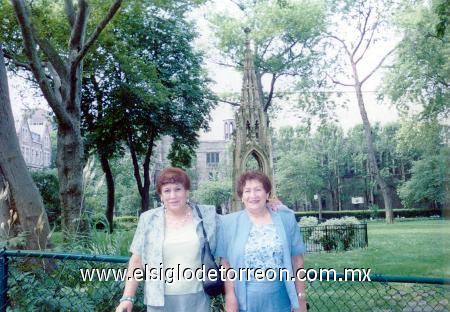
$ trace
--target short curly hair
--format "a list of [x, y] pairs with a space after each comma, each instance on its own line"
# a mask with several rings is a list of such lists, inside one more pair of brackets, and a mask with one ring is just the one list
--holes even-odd
[[237, 193], [240, 199], [241, 197], [242, 199], [243, 190], [247, 181], [252, 180], [256, 180], [262, 183], [263, 186], [266, 193], [270, 193], [272, 189], [272, 185], [269, 178], [268, 177], [264, 172], [260, 171], [248, 171], [241, 175], [238, 181], [237, 186]]
[[161, 189], [165, 184], [174, 183], [179, 183], [183, 185], [183, 186], [186, 190], [190, 190], [190, 179], [184, 170], [181, 169], [176, 167], [168, 167], [164, 169], [163, 170], [157, 178], [156, 181], [156, 189], [158, 194], [161, 195]]

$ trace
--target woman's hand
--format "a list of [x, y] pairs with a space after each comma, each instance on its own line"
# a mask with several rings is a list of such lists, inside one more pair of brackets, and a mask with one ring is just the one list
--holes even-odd
[[239, 310], [238, 301], [234, 293], [233, 294], [229, 294], [225, 295], [225, 312], [238, 312]]
[[277, 212], [282, 205], [283, 207], [283, 203], [277, 198], [269, 198], [268, 202], [267, 204], [269, 208], [273, 211]]
[[292, 312], [306, 312], [308, 311], [307, 304], [305, 299], [300, 299], [299, 302], [300, 308], [298, 309], [291, 309]]
[[121, 302], [117, 307], [115, 311], [116, 312], [132, 312], [133, 303], [130, 301], [126, 300], [126, 301]]
[[307, 307], [307, 303], [305, 299], [301, 300], [299, 300], [300, 307], [300, 311], [302, 311], [307, 312], [308, 308]]

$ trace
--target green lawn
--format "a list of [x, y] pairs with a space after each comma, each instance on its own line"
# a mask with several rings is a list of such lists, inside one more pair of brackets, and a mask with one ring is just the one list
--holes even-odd
[[305, 267], [310, 268], [333, 268], [342, 273], [344, 268], [370, 268], [372, 273], [391, 275], [399, 275], [433, 277], [443, 277], [450, 278], [450, 220], [423, 220], [417, 221], [408, 219], [388, 225], [380, 221], [368, 222], [368, 236], [369, 244], [368, 248], [344, 252], [318, 253], [309, 253], [305, 255]]
[[[445, 277], [450, 278], [450, 220], [420, 220], [405, 219], [389, 226], [381, 221], [368, 222], [368, 236], [369, 244], [368, 248], [342, 252], [322, 252], [306, 253], [305, 258], [305, 267], [310, 268], [333, 268], [342, 273], [344, 268], [370, 268], [372, 273], [391, 275], [399, 275], [433, 277]], [[53, 234], [53, 241], [57, 247], [62, 239], [60, 232]], [[120, 245], [127, 244], [125, 241], [131, 241], [133, 233], [127, 231], [128, 240], [123, 241]], [[121, 231], [116, 231], [115, 239], [123, 238]], [[127, 255], [128, 246], [124, 246], [124, 251], [120, 254]], [[110, 236], [103, 233], [96, 233], [96, 236]], [[104, 241], [99, 237], [93, 241]]]

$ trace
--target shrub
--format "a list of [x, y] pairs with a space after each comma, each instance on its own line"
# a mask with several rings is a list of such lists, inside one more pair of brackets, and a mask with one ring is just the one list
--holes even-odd
[[314, 227], [318, 225], [318, 220], [316, 217], [310, 216], [306, 216], [308, 217], [302, 217], [298, 223], [302, 229], [303, 238], [304, 240], [308, 240], [310, 238], [311, 234], [314, 229]]
[[138, 217], [136, 216], [118, 216], [120, 217], [116, 217], [113, 219], [114, 229], [123, 230], [133, 230], [136, 228], [138, 221]]
[[32, 171], [31, 175], [42, 197], [49, 221], [51, 227], [53, 227], [60, 224], [59, 216], [61, 215], [61, 210], [59, 196], [59, 186], [57, 174], [56, 169], [46, 169], [44, 170]]
[[307, 217], [302, 217], [299, 222], [299, 225], [302, 227], [314, 226], [318, 225], [318, 219], [316, 217], [312, 216], [305, 216]]
[[359, 225], [361, 223], [354, 217], [344, 217], [340, 219], [332, 218], [323, 223], [317, 226], [317, 230], [313, 232], [310, 238], [313, 242], [317, 244], [321, 244], [325, 251], [336, 250], [348, 250], [352, 245], [353, 241], [355, 237], [355, 225]]
[[109, 224], [104, 214], [94, 214], [90, 219], [91, 228], [94, 230], [107, 230], [109, 226]]
[[[437, 215], [442, 216], [442, 209], [406, 208], [400, 209], [393, 209], [394, 215], [396, 217], [412, 218], [417, 217], [428, 217]], [[345, 210], [341, 211], [322, 211], [322, 219], [340, 218], [343, 216], [353, 216], [359, 219], [369, 219], [374, 212], [369, 210]], [[295, 212], [297, 220], [305, 216], [318, 216], [318, 211], [308, 211], [306, 212]], [[385, 214], [385, 209], [379, 209], [377, 213], [377, 218], [384, 218]]]
[[377, 218], [379, 214], [379, 210], [380, 210], [378, 205], [374, 204], [370, 205], [369, 204], [370, 217], [371, 219], [375, 219]]
[[[80, 268], [87, 269], [100, 268], [123, 268], [125, 264], [117, 264], [102, 262], [71, 260], [54, 260], [54, 268], [49, 271], [44, 271], [40, 265], [34, 264], [24, 258], [20, 258], [11, 265], [10, 270], [10, 276], [8, 282], [10, 311], [112, 311], [117, 303], [122, 293], [123, 282], [119, 281], [100, 281], [96, 278], [90, 281], [82, 282], [80, 274]], [[133, 308], [139, 311], [143, 310], [143, 303], [140, 299]], [[137, 297], [142, 299], [142, 286], [138, 291]]]

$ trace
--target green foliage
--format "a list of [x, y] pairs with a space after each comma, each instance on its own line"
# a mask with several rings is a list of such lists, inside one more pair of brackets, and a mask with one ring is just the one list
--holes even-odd
[[435, 9], [434, 10], [438, 17], [439, 17], [439, 21], [436, 25], [435, 27], [436, 31], [436, 35], [439, 39], [444, 37], [449, 23], [450, 15], [450, 1], [448, 0], [442, 0], [440, 1], [436, 1]]
[[[214, 102], [208, 99], [213, 98], [207, 86], [209, 81], [201, 67], [202, 55], [193, 51], [191, 44], [196, 35], [191, 24], [183, 17], [183, 13], [170, 6], [160, 6], [140, 1], [126, 3], [122, 12], [112, 23], [112, 29], [104, 33], [98, 44], [97, 50], [86, 66], [91, 71], [86, 78], [86, 85], [83, 91], [83, 107], [85, 121], [84, 128], [87, 134], [88, 146], [97, 145], [107, 155], [120, 155], [123, 147], [119, 142], [126, 142], [133, 145], [138, 155], [145, 155], [147, 146], [163, 135], [173, 136], [175, 143], [170, 157], [176, 163], [190, 158], [197, 142], [196, 130], [207, 127], [207, 115]], [[95, 114], [96, 110], [101, 111], [100, 115]], [[100, 95], [101, 103], [97, 102]]]
[[[126, 208], [124, 213], [131, 214], [138, 208], [146, 209], [149, 204], [145, 196], [141, 202], [140, 194], [151, 192], [149, 175], [155, 143], [163, 136], [172, 136], [173, 142], [168, 157], [173, 165], [185, 168], [189, 167], [198, 143], [198, 130], [207, 128], [209, 111], [215, 104], [214, 97], [208, 87], [209, 79], [202, 68], [203, 56], [194, 50], [192, 43], [197, 35], [192, 24], [185, 17], [185, 13], [200, 1], [168, 1], [152, 3], [147, 1], [133, 1], [125, 3], [120, 15], [112, 21], [111, 28], [103, 33], [98, 43], [98, 47], [92, 57], [85, 62], [86, 71], [82, 102], [83, 120], [83, 132], [86, 138], [87, 151], [95, 149], [98, 154], [110, 159], [131, 155], [134, 161], [130, 171], [143, 172], [132, 176], [141, 192], [125, 194], [128, 199], [117, 196]], [[127, 147], [130, 154], [124, 152]]]
[[[31, 261], [23, 261], [23, 257], [11, 264], [8, 282], [10, 299], [10, 311], [107, 311], [111, 311], [111, 306], [115, 306], [121, 296], [123, 281], [115, 281], [110, 277], [109, 281], [101, 281], [95, 278], [91, 281], [82, 281], [79, 269], [94, 269], [123, 268], [125, 264], [115, 264], [103, 262], [69, 260], [59, 261], [61, 260], [45, 261], [53, 267], [44, 271], [41, 263], [45, 260]], [[135, 309], [144, 309], [143, 300], [139, 300], [135, 305]], [[142, 288], [138, 288], [137, 298], [142, 298]]]
[[301, 228], [302, 228], [303, 239], [306, 241], [308, 241], [309, 240], [311, 235], [314, 230], [314, 227], [318, 225], [319, 222], [318, 221], [317, 217], [311, 216], [305, 216], [307, 217], [302, 217], [298, 223]]
[[[229, 12], [221, 12], [210, 15], [210, 21], [213, 27], [214, 35], [217, 40], [216, 45], [226, 63], [230, 63], [239, 68], [243, 67], [245, 34], [243, 30], [247, 28], [251, 30], [249, 36], [254, 44], [254, 61], [258, 81], [265, 75], [269, 76], [274, 85], [280, 76], [294, 77], [296, 82], [307, 85], [311, 83], [315, 73], [315, 69], [313, 65], [320, 56], [315, 46], [318, 42], [319, 36], [324, 29], [325, 23], [325, 2], [320, 0], [310, 1], [252, 1], [242, 0], [235, 2], [240, 10], [237, 14], [229, 14]], [[269, 95], [272, 90], [266, 90], [264, 99], [265, 105], [271, 104]], [[317, 94], [309, 94], [309, 98], [313, 97]]]
[[320, 224], [320, 226], [340, 226], [342, 225], [347, 226], [356, 225], [360, 224], [360, 222], [356, 217], [352, 216], [345, 216], [343, 217], [338, 219], [336, 218], [329, 219], [326, 221]]
[[118, 230], [133, 230], [136, 228], [138, 221], [138, 217], [136, 216], [119, 216], [114, 218], [114, 228]]
[[396, 55], [396, 60], [385, 80], [383, 92], [387, 94], [400, 109], [405, 110], [413, 109], [418, 104], [422, 107], [421, 114], [428, 117], [448, 115], [450, 106], [449, 90], [450, 64], [449, 57], [450, 49], [449, 40], [450, 36], [449, 32], [443, 33], [441, 38], [434, 36], [437, 17], [433, 7], [442, 12], [448, 11], [448, 0], [433, 0], [431, 7], [427, 1], [418, 1], [415, 5], [406, 7], [397, 18], [398, 27], [403, 34], [403, 38], [399, 45]]
[[428, 119], [422, 120], [416, 117], [409, 118], [404, 118], [401, 120], [400, 127], [396, 133], [394, 138], [395, 142], [395, 152], [399, 154], [403, 158], [408, 161], [418, 160], [425, 155], [431, 154], [435, 154], [436, 150], [440, 149], [442, 145], [442, 140], [441, 133], [443, 132], [443, 128], [436, 119]]
[[[292, 207], [302, 206], [317, 209], [318, 204], [311, 198], [315, 194], [320, 194], [323, 199], [327, 199], [325, 210], [351, 209], [351, 197], [360, 196], [365, 198], [365, 208], [379, 203], [380, 194], [375, 180], [368, 167], [367, 151], [362, 124], [351, 128], [345, 135], [341, 128], [330, 123], [322, 123], [314, 133], [305, 127], [288, 127], [282, 128], [275, 132], [273, 136], [275, 174], [277, 183], [277, 191], [283, 202]], [[448, 130], [435, 119], [420, 120], [414, 117], [408, 118], [404, 117], [400, 121], [383, 125], [375, 124], [372, 127], [376, 160], [381, 173], [392, 191], [397, 191], [416, 174], [412, 170], [414, 162], [441, 153], [445, 153], [444, 143]], [[441, 171], [441, 175], [432, 175], [434, 180], [433, 187], [440, 185], [435, 191], [437, 196], [444, 197], [445, 176]], [[405, 205], [420, 206], [432, 204], [434, 199], [424, 199], [420, 201], [410, 201]], [[430, 179], [415, 178], [415, 182], [425, 189], [430, 185]], [[399, 198], [394, 196], [394, 205], [398, 207], [401, 203]]]
[[38, 188], [42, 198], [46, 211], [49, 221], [51, 227], [58, 226], [60, 225], [61, 210], [59, 196], [59, 190], [58, 177], [56, 169], [46, 169], [31, 172], [33, 180]]
[[310, 238], [314, 243], [320, 243], [325, 251], [336, 250], [348, 250], [352, 245], [353, 241], [355, 237], [356, 230], [355, 225], [359, 225], [361, 223], [354, 217], [345, 217], [337, 219], [330, 219], [318, 225], [317, 228], [318, 230], [313, 232]]
[[379, 213], [379, 206], [375, 204], [371, 204], [373, 205], [369, 205], [370, 217], [372, 219], [374, 219], [378, 217]]
[[279, 196], [284, 200], [291, 203], [298, 199], [303, 198], [312, 199], [314, 194], [322, 188], [322, 181], [320, 175], [320, 164], [315, 156], [309, 153], [305, 152], [300, 153], [293, 151], [283, 156], [278, 162], [277, 167], [278, 184], [277, 188]]
[[444, 204], [444, 200], [446, 175], [446, 170], [449, 170], [446, 166], [446, 157], [450, 157], [447, 149], [447, 153], [442, 152], [441, 154], [435, 155], [430, 155], [422, 159], [415, 161], [411, 170], [412, 175], [411, 179], [404, 183], [398, 190], [399, 195], [406, 207], [416, 203], [431, 202]]
[[231, 185], [231, 181], [227, 180], [227, 181], [218, 180], [216, 181], [207, 181], [199, 185], [198, 189], [194, 192], [194, 199], [198, 202], [202, 204], [208, 204], [213, 205], [218, 208], [223, 204], [226, 204], [231, 198], [232, 194]]
[[[416, 208], [403, 208], [401, 209], [393, 209], [394, 215], [397, 218], [410, 218], [423, 217], [442, 216], [442, 209]], [[372, 215], [373, 217], [373, 211], [367, 210], [344, 210], [340, 211], [322, 211], [322, 219], [339, 218], [349, 216], [353, 216], [359, 219], [369, 220]], [[305, 212], [295, 212], [296, 218], [299, 219], [306, 216], [318, 216], [318, 211], [307, 211]], [[383, 209], [380, 209], [377, 214], [376, 218], [384, 218], [385, 212]]]
[[173, 141], [171, 147], [169, 154], [168, 153], [168, 158], [171, 162], [171, 166], [181, 168], [186, 170], [191, 167], [191, 163], [195, 156], [195, 150], [199, 144], [196, 142], [192, 142], [192, 144], [187, 144], [183, 140], [181, 136], [180, 138]]
[[[392, 224], [387, 224], [381, 221], [368, 222], [368, 233], [369, 243], [367, 248], [345, 252], [331, 253], [308, 253], [305, 257], [305, 268], [321, 268], [330, 267], [330, 262], [337, 272], [343, 272], [344, 268], [371, 268], [373, 272], [382, 272], [389, 275], [396, 275], [445, 278], [450, 278], [450, 268], [447, 263], [450, 256], [450, 242], [447, 238], [450, 234], [450, 220], [428, 220], [405, 219], [405, 221]], [[326, 287], [330, 284], [326, 282]]]
[[[124, 157], [118, 158], [111, 160], [111, 169], [113, 173], [115, 184], [115, 209], [117, 213], [117, 216], [126, 215], [137, 215], [141, 204], [140, 201], [140, 197], [133, 175], [133, 166], [129, 154], [125, 154]], [[103, 202], [107, 201], [103, 198]]]
[[309, 227], [318, 225], [318, 219], [316, 217], [310, 216], [305, 216], [307, 217], [302, 217], [298, 223], [301, 227]]

